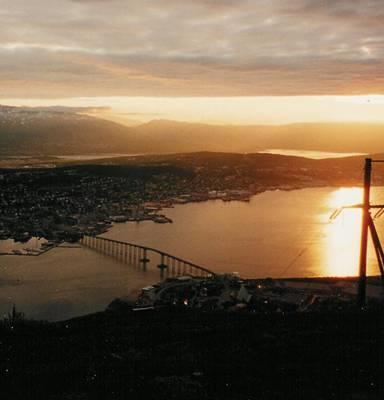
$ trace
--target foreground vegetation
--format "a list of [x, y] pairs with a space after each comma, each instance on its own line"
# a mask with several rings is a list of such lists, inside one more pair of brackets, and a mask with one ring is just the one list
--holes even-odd
[[58, 323], [46, 323], [26, 321], [22, 318], [3, 321], [0, 330], [1, 343], [0, 352], [1, 389], [5, 399], [23, 398], [28, 399], [203, 399], [381, 399], [383, 394], [382, 379], [384, 368], [382, 355], [384, 350], [383, 334], [384, 318], [382, 311], [332, 313], [278, 314], [205, 313], [178, 309], [135, 313], [128, 309], [101, 313]]

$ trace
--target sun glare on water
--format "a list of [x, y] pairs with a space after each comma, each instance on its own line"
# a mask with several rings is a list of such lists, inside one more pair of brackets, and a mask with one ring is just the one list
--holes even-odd
[[[324, 258], [325, 269], [324, 274], [330, 276], [354, 276], [358, 274], [358, 269], [360, 245], [361, 213], [361, 209], [344, 209], [337, 218], [327, 225], [326, 230], [326, 248]], [[334, 210], [342, 207], [362, 203], [363, 192], [361, 188], [342, 188], [332, 192], [329, 202], [330, 208]]]
[[329, 203], [330, 206], [336, 208], [358, 204], [362, 203], [363, 192], [362, 188], [352, 187], [354, 188], [341, 188], [332, 192]]

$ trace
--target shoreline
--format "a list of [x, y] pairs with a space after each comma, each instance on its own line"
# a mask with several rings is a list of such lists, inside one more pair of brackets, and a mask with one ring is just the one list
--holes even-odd
[[[130, 217], [126, 215], [118, 215], [112, 216], [108, 219], [94, 221], [94, 222], [87, 225], [92, 228], [91, 232], [83, 231], [83, 235], [97, 236], [107, 232], [112, 228], [114, 224], [129, 223], [133, 222], [138, 223], [145, 221], [152, 221], [155, 223], [172, 223], [173, 221], [165, 214], [158, 213], [168, 208], [173, 208], [178, 205], [197, 203], [201, 203], [220, 200], [223, 202], [249, 202], [251, 198], [267, 192], [282, 191], [288, 191], [332, 187], [354, 187], [351, 186], [310, 185], [300, 186], [284, 185], [279, 187], [275, 186], [261, 189], [253, 192], [244, 190], [223, 190], [214, 197], [209, 197], [209, 192], [204, 194], [200, 193], [196, 193], [186, 194], [160, 201], [153, 200], [144, 202], [136, 207], [144, 210], [144, 214], [134, 217]], [[23, 254], [13, 253], [13, 250], [19, 251], [19, 249], [12, 249], [10, 253], [0, 252], [0, 256], [8, 255], [9, 256], [15, 255], [22, 256], [38, 256], [48, 251], [40, 248], [38, 248], [39, 253], [34, 254], [30, 253]], [[15, 240], [15, 234], [14, 234], [0, 240]], [[64, 239], [54, 246], [58, 246], [69, 241]], [[46, 236], [41, 238], [49, 240]], [[20, 241], [15, 243], [24, 243]], [[31, 238], [35, 237], [32, 234]]]
[[[259, 187], [252, 190], [246, 189], [207, 190], [206, 192], [193, 192], [167, 198], [163, 200], [151, 199], [142, 202], [136, 205], [125, 205], [132, 210], [130, 215], [126, 213], [117, 214], [109, 213], [109, 217], [90, 221], [84, 226], [80, 224], [68, 227], [60, 233], [63, 238], [57, 238], [54, 230], [41, 238], [61, 244], [65, 242], [72, 242], [77, 239], [76, 243], [85, 235], [96, 236], [108, 232], [111, 228], [113, 223], [118, 223], [152, 221], [155, 223], [172, 223], [173, 221], [165, 214], [159, 213], [168, 208], [173, 208], [178, 205], [197, 203], [220, 200], [223, 202], [250, 202], [252, 198], [264, 193], [278, 191], [287, 192], [310, 189], [337, 188], [345, 188], [360, 187], [359, 185], [353, 184], [339, 184], [317, 183], [307, 184], [289, 184]], [[10, 239], [13, 241], [19, 232], [7, 234], [2, 233], [0, 242]], [[37, 236], [34, 232], [31, 232], [30, 239]], [[9, 253], [5, 254], [0, 251], [0, 255], [15, 255]], [[382, 185], [372, 185], [372, 187], [382, 187]], [[25, 255], [35, 255], [33, 254], [22, 254]], [[135, 213], [132, 212], [135, 208]]]

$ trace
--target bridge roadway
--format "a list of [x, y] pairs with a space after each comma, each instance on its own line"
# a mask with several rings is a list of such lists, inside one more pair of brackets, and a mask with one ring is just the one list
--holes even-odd
[[[85, 236], [79, 241], [82, 245], [106, 255], [113, 257], [128, 264], [138, 266], [145, 271], [149, 267], [157, 267], [160, 272], [160, 278], [188, 275], [196, 277], [205, 277], [214, 276], [215, 273], [205, 268], [193, 263], [157, 249], [132, 243], [110, 239], [98, 236]], [[150, 255], [154, 260], [149, 259]]]

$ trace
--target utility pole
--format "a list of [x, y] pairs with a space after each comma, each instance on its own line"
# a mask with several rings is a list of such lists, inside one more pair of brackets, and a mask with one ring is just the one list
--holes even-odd
[[364, 194], [362, 208], [362, 217], [361, 240], [360, 254], [359, 271], [358, 298], [358, 305], [360, 308], [364, 308], [366, 304], [366, 275], [367, 255], [368, 233], [369, 224], [370, 218], [370, 190], [371, 182], [372, 160], [371, 158], [365, 158], [364, 177]]
[[[384, 251], [382, 246], [374, 223], [374, 219], [384, 215], [384, 204], [370, 204], [370, 195], [372, 168], [372, 163], [384, 163], [384, 160], [365, 158], [364, 175], [364, 186], [363, 203], [349, 206], [344, 206], [334, 211], [330, 218], [332, 220], [336, 219], [343, 209], [354, 209], [358, 208], [362, 210], [361, 244], [360, 248], [359, 275], [357, 299], [357, 304], [360, 308], [364, 308], [366, 304], [366, 285], [367, 279], [366, 275], [367, 259], [368, 235], [370, 231], [381, 275], [382, 283], [384, 290]], [[371, 215], [371, 210], [377, 210], [373, 217]]]

